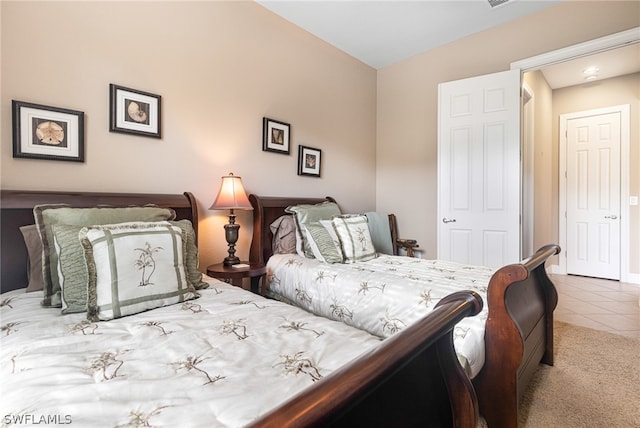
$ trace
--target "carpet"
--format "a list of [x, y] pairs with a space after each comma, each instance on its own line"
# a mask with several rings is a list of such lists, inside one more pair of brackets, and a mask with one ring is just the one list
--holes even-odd
[[555, 322], [555, 363], [553, 367], [541, 365], [524, 394], [519, 408], [519, 426], [529, 428], [569, 428], [578, 427], [635, 428], [640, 427], [640, 340], [559, 322]]

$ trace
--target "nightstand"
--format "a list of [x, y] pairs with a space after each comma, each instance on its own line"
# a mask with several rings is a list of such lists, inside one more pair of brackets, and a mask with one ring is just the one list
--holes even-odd
[[266, 266], [261, 263], [256, 263], [245, 261], [240, 263], [250, 265], [247, 267], [238, 267], [226, 266], [221, 263], [209, 265], [207, 268], [207, 275], [221, 280], [236, 286], [242, 287], [242, 282], [244, 278], [250, 278], [251, 282], [251, 291], [257, 294], [262, 294], [261, 284], [260, 281], [266, 274]]

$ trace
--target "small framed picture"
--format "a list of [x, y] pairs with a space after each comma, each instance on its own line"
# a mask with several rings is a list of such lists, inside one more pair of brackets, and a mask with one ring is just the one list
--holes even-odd
[[12, 100], [13, 152], [13, 158], [27, 158], [84, 162], [84, 112]]
[[270, 151], [285, 154], [290, 154], [290, 125], [286, 123], [264, 117], [263, 120], [263, 151]]
[[300, 145], [298, 152], [298, 175], [304, 175], [311, 176], [320, 177], [321, 159], [321, 150], [313, 148]]
[[161, 138], [161, 96], [112, 84], [110, 84], [110, 131], [151, 137], [156, 138]]

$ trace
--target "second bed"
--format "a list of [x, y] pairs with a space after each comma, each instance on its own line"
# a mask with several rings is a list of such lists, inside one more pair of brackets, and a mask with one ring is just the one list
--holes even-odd
[[336, 201], [328, 198], [264, 197], [250, 194], [250, 200], [254, 209], [253, 234], [250, 256], [252, 262], [267, 264], [267, 279], [262, 288], [269, 295], [296, 305], [316, 314], [343, 322], [382, 337], [388, 337], [408, 326], [435, 307], [442, 297], [459, 290], [472, 290], [481, 295], [485, 305], [481, 313], [458, 324], [454, 332], [454, 341], [458, 358], [473, 382], [482, 414], [490, 427], [516, 427], [519, 399], [540, 363], [553, 365], [553, 311], [557, 304], [557, 293], [545, 270], [545, 260], [561, 251], [555, 244], [542, 247], [532, 256], [520, 262], [495, 269], [479, 266], [468, 266], [457, 263], [381, 255], [366, 261], [347, 264], [323, 262], [297, 254], [295, 250], [285, 254], [274, 254], [274, 225], [293, 210], [289, 207], [314, 205]]

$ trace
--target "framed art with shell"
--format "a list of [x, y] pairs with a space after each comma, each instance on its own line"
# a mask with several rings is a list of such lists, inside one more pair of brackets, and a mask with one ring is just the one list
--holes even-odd
[[114, 84], [110, 84], [110, 131], [151, 137], [156, 138], [161, 138], [161, 96], [150, 93], [121, 86]]
[[24, 158], [84, 162], [84, 112], [62, 108], [48, 106], [20, 101], [12, 100], [13, 158]]

